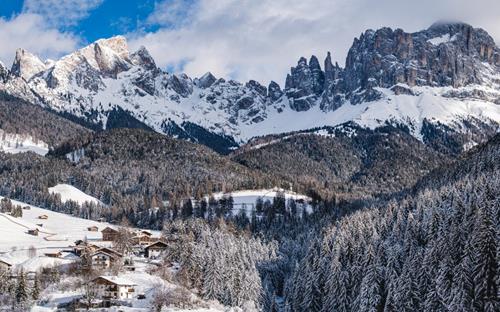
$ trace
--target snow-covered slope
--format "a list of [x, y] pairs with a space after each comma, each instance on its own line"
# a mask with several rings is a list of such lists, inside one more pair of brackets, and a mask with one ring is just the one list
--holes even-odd
[[[0, 85], [1, 90], [60, 112], [68, 113], [103, 128], [139, 126], [151, 128], [159, 132], [210, 145], [221, 145], [227, 149], [235, 146], [232, 137], [238, 144], [246, 142], [252, 137], [324, 126], [334, 126], [350, 120], [371, 128], [383, 125], [386, 121], [407, 125], [416, 137], [422, 138], [422, 125], [425, 120], [445, 123], [457, 131], [467, 131], [462, 120], [474, 118], [494, 126], [500, 122], [500, 50], [486, 32], [461, 23], [445, 25], [433, 25], [427, 30], [411, 34], [385, 28], [375, 31], [369, 30], [354, 42], [348, 56], [345, 69], [333, 65], [329, 53], [322, 68], [314, 55], [309, 62], [302, 57], [288, 76], [283, 90], [273, 81], [267, 88], [252, 80], [244, 84], [231, 80], [218, 79], [209, 73], [194, 79], [182, 74], [170, 74], [157, 67], [153, 59], [144, 47], [133, 53], [129, 51], [125, 38], [120, 36], [97, 41], [92, 44], [53, 62], [44, 62], [24, 50], [19, 50], [9, 78]], [[220, 135], [216, 144], [213, 134]]]
[[[74, 261], [74, 256], [68, 253], [63, 253], [63, 257], [58, 259], [44, 257], [44, 253], [49, 252], [68, 250], [68, 246], [73, 245], [75, 241], [84, 239], [93, 240], [101, 239], [102, 236], [100, 232], [92, 232], [88, 231], [88, 227], [97, 226], [100, 231], [111, 224], [78, 218], [61, 213], [55, 212], [12, 200], [12, 205], [19, 205], [23, 207], [30, 207], [30, 209], [23, 209], [23, 216], [19, 219], [0, 212], [0, 258], [15, 265], [21, 265], [27, 269], [32, 270], [55, 263], [59, 264], [70, 263]], [[37, 251], [37, 256], [33, 258], [29, 257], [28, 250], [31, 246], [35, 247]], [[37, 229], [40, 231], [38, 236], [30, 235], [26, 232], [30, 229]], [[42, 215], [46, 215], [48, 219], [38, 219]], [[151, 231], [157, 236], [160, 234], [156, 231]], [[99, 245], [102, 242], [94, 242]]]
[[[22, 218], [15, 218], [6, 214], [0, 213], [0, 258], [15, 265], [20, 265], [29, 270], [37, 269], [38, 267], [50, 265], [55, 263], [59, 264], [70, 263], [74, 261], [74, 257], [68, 253], [63, 254], [63, 257], [59, 259], [44, 257], [44, 253], [65, 250], [68, 246], [73, 245], [76, 240], [85, 238], [92, 239], [97, 239], [101, 237], [100, 232], [89, 232], [87, 228], [94, 225], [102, 229], [109, 224], [73, 217], [68, 215], [47, 210], [16, 201], [12, 201], [13, 205], [20, 205], [25, 208], [27, 205], [30, 209], [23, 209], [23, 214]], [[33, 258], [28, 255], [28, 250], [31, 246], [35, 247], [37, 251], [37, 256]], [[26, 232], [30, 229], [37, 229], [40, 231], [38, 236], [30, 235]], [[42, 215], [48, 215], [47, 220], [38, 219]]]
[[81, 205], [87, 202], [92, 203], [96, 205], [103, 205], [101, 201], [85, 193], [71, 185], [65, 184], [59, 184], [55, 186], [48, 189], [51, 194], [59, 194], [63, 203], [71, 200], [76, 202]]
[[0, 129], [0, 151], [13, 154], [30, 151], [38, 154], [43, 156], [48, 153], [48, 144], [40, 140], [35, 139], [29, 135], [24, 135], [7, 133]]

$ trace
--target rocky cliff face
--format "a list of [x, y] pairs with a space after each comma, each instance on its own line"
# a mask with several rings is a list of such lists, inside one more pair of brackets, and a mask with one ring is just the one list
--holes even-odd
[[58, 60], [44, 62], [29, 52], [19, 49], [11, 69], [0, 66], [0, 90], [75, 118], [95, 127], [137, 126], [199, 142], [217, 141], [218, 149], [230, 149], [254, 136], [337, 124], [350, 121], [372, 128], [389, 123], [405, 126], [414, 135], [422, 139], [423, 121], [453, 124], [455, 128], [467, 127], [460, 121], [471, 116], [494, 126], [500, 119], [500, 72], [500, 51], [486, 31], [461, 23], [433, 24], [429, 29], [414, 33], [407, 33], [400, 29], [383, 28], [376, 31], [368, 30], [354, 40], [343, 69], [332, 61], [332, 55], [328, 53], [322, 65], [316, 56], [302, 57], [287, 76], [283, 90], [275, 81], [266, 87], [254, 80], [245, 83], [219, 78], [210, 73], [194, 79], [184, 74], [171, 74], [157, 67], [154, 60], [144, 46], [134, 53], [129, 51], [125, 38], [120, 36], [98, 41]]
[[[287, 78], [286, 91], [295, 110], [307, 110], [316, 104], [320, 94], [323, 94], [320, 105], [322, 110], [335, 110], [347, 101], [354, 104], [380, 99], [383, 95], [374, 88], [394, 88], [394, 92], [411, 94], [410, 88], [416, 86], [447, 87], [459, 88], [474, 84], [488, 84], [493, 82], [490, 76], [498, 74], [500, 65], [500, 50], [487, 32], [463, 23], [436, 23], [426, 30], [414, 33], [407, 33], [400, 29], [383, 28], [376, 31], [368, 30], [355, 40], [347, 56], [345, 70], [332, 65], [330, 53], [326, 58], [323, 72], [319, 68], [317, 60], [313, 55], [308, 66], [304, 58], [300, 59], [297, 67], [292, 68], [291, 73]], [[316, 74], [312, 75], [313, 70]]]

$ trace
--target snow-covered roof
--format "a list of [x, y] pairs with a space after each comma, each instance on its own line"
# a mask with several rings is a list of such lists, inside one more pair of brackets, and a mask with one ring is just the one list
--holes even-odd
[[92, 281], [95, 281], [99, 279], [103, 279], [111, 283], [122, 286], [136, 286], [137, 284], [126, 279], [117, 277], [115, 276], [100, 276], [96, 278]]
[[0, 263], [2, 263], [10, 267], [11, 266], [13, 265], [4, 260], [0, 259]]
[[166, 243], [162, 241], [156, 241], [146, 246], [145, 249], [147, 249], [154, 246], [158, 245], [166, 247], [168, 246], [167, 243]]

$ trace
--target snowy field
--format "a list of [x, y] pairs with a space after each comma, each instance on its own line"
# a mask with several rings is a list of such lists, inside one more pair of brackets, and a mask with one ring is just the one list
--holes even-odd
[[[35, 270], [41, 267], [46, 266], [68, 264], [76, 260], [73, 254], [64, 252], [69, 246], [74, 245], [75, 240], [82, 240], [86, 238], [89, 240], [98, 240], [102, 238], [100, 231], [111, 224], [78, 218], [29, 205], [13, 200], [13, 205], [30, 206], [29, 210], [23, 210], [23, 218], [15, 218], [0, 212], [0, 259], [4, 260], [14, 265], [21, 266], [27, 270]], [[64, 251], [62, 258], [51, 258], [43, 256], [46, 252]], [[30, 258], [28, 254], [28, 250], [31, 246], [35, 247], [37, 251], [36, 257]], [[26, 233], [30, 229], [39, 229], [39, 236], [34, 236]], [[90, 232], [87, 228], [91, 226], [97, 226], [100, 232]], [[49, 219], [43, 220], [38, 218], [42, 215], [47, 215]], [[161, 234], [156, 231], [151, 231], [156, 237]]]
[[[35, 270], [40, 267], [55, 264], [61, 264], [70, 263], [75, 260], [73, 255], [64, 253], [62, 259], [57, 259], [45, 257], [43, 253], [68, 250], [68, 246], [73, 245], [76, 240], [87, 238], [91, 240], [101, 239], [101, 232], [89, 232], [86, 228], [96, 225], [100, 230], [110, 224], [87, 220], [78, 218], [29, 205], [13, 200], [13, 205], [30, 206], [29, 210], [23, 210], [23, 218], [15, 218], [0, 212], [0, 258], [12, 264], [22, 266], [26, 269]], [[28, 255], [28, 249], [32, 246], [37, 249], [37, 257], [31, 259]], [[34, 236], [26, 233], [30, 229], [39, 229], [39, 236]], [[42, 215], [47, 215], [49, 219], [43, 220], [38, 218]]]
[[[238, 214], [243, 209], [245, 209], [248, 216], [250, 216], [255, 207], [256, 202], [258, 198], [262, 198], [263, 202], [268, 201], [272, 203], [279, 192], [283, 192], [288, 205], [289, 199], [296, 201], [298, 209], [306, 209], [307, 212], [311, 212], [311, 207], [310, 205], [311, 199], [307, 196], [286, 190], [274, 188], [275, 189], [245, 190], [237, 191], [230, 193], [214, 193], [213, 195], [214, 199], [219, 200], [225, 196], [231, 195], [233, 198], [233, 214]], [[207, 196], [206, 200], [208, 200]]]
[[48, 189], [51, 194], [59, 194], [63, 203], [71, 200], [76, 202], [80, 204], [80, 205], [86, 202], [90, 202], [99, 205], [103, 205], [102, 202], [95, 198], [70, 185], [66, 184], [59, 184], [55, 186]]
[[6, 153], [15, 154], [30, 151], [43, 156], [47, 154], [49, 149], [47, 144], [43, 141], [37, 140], [28, 135], [23, 135], [7, 133], [0, 129], [0, 150]]

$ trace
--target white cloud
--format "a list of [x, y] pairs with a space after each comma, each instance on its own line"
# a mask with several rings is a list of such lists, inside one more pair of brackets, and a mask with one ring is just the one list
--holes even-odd
[[176, 24], [180, 9], [178, 0], [169, 0], [160, 4], [150, 18], [150, 22], [155, 21], [159, 24], [173, 24], [177, 27], [164, 27], [154, 32], [129, 34], [130, 45], [135, 48], [143, 44], [149, 49], [159, 65], [177, 68], [179, 64], [184, 64], [184, 72], [194, 76], [198, 76], [209, 70], [219, 76], [236, 78], [241, 80], [256, 79], [266, 83], [273, 79], [282, 85], [290, 66], [295, 65], [299, 57], [314, 54], [321, 58], [325, 57], [326, 51], [332, 51], [333, 58], [342, 64], [353, 39], [368, 28], [378, 28], [384, 26], [403, 28], [407, 31], [415, 31], [426, 28], [436, 21], [442, 19], [454, 19], [461, 20], [486, 29], [500, 43], [500, 3], [496, 0], [477, 0], [472, 3], [467, 0], [318, 0], [199, 0], [197, 4], [190, 7], [191, 11], [182, 13], [181, 23]]
[[71, 34], [61, 32], [53, 28], [47, 27], [42, 16], [33, 14], [21, 14], [10, 19], [4, 19], [0, 18], [0, 60], [4, 61], [6, 65], [11, 63], [15, 55], [16, 48], [23, 48], [43, 58], [54, 58], [59, 56], [64, 53], [69, 52], [77, 48], [78, 44], [78, 39]]
[[46, 24], [53, 27], [57, 27], [74, 26], [81, 20], [88, 16], [89, 12], [100, 5], [105, 0], [29, 0], [25, 0], [23, 6], [23, 12], [40, 15], [44, 17]]
[[179, 0], [163, 0], [165, 1], [156, 2], [153, 13], [146, 19], [146, 24], [151, 24], [160, 25], [168, 27], [176, 27], [184, 25], [185, 23], [193, 12], [196, 5], [196, 3], [191, 1]]

